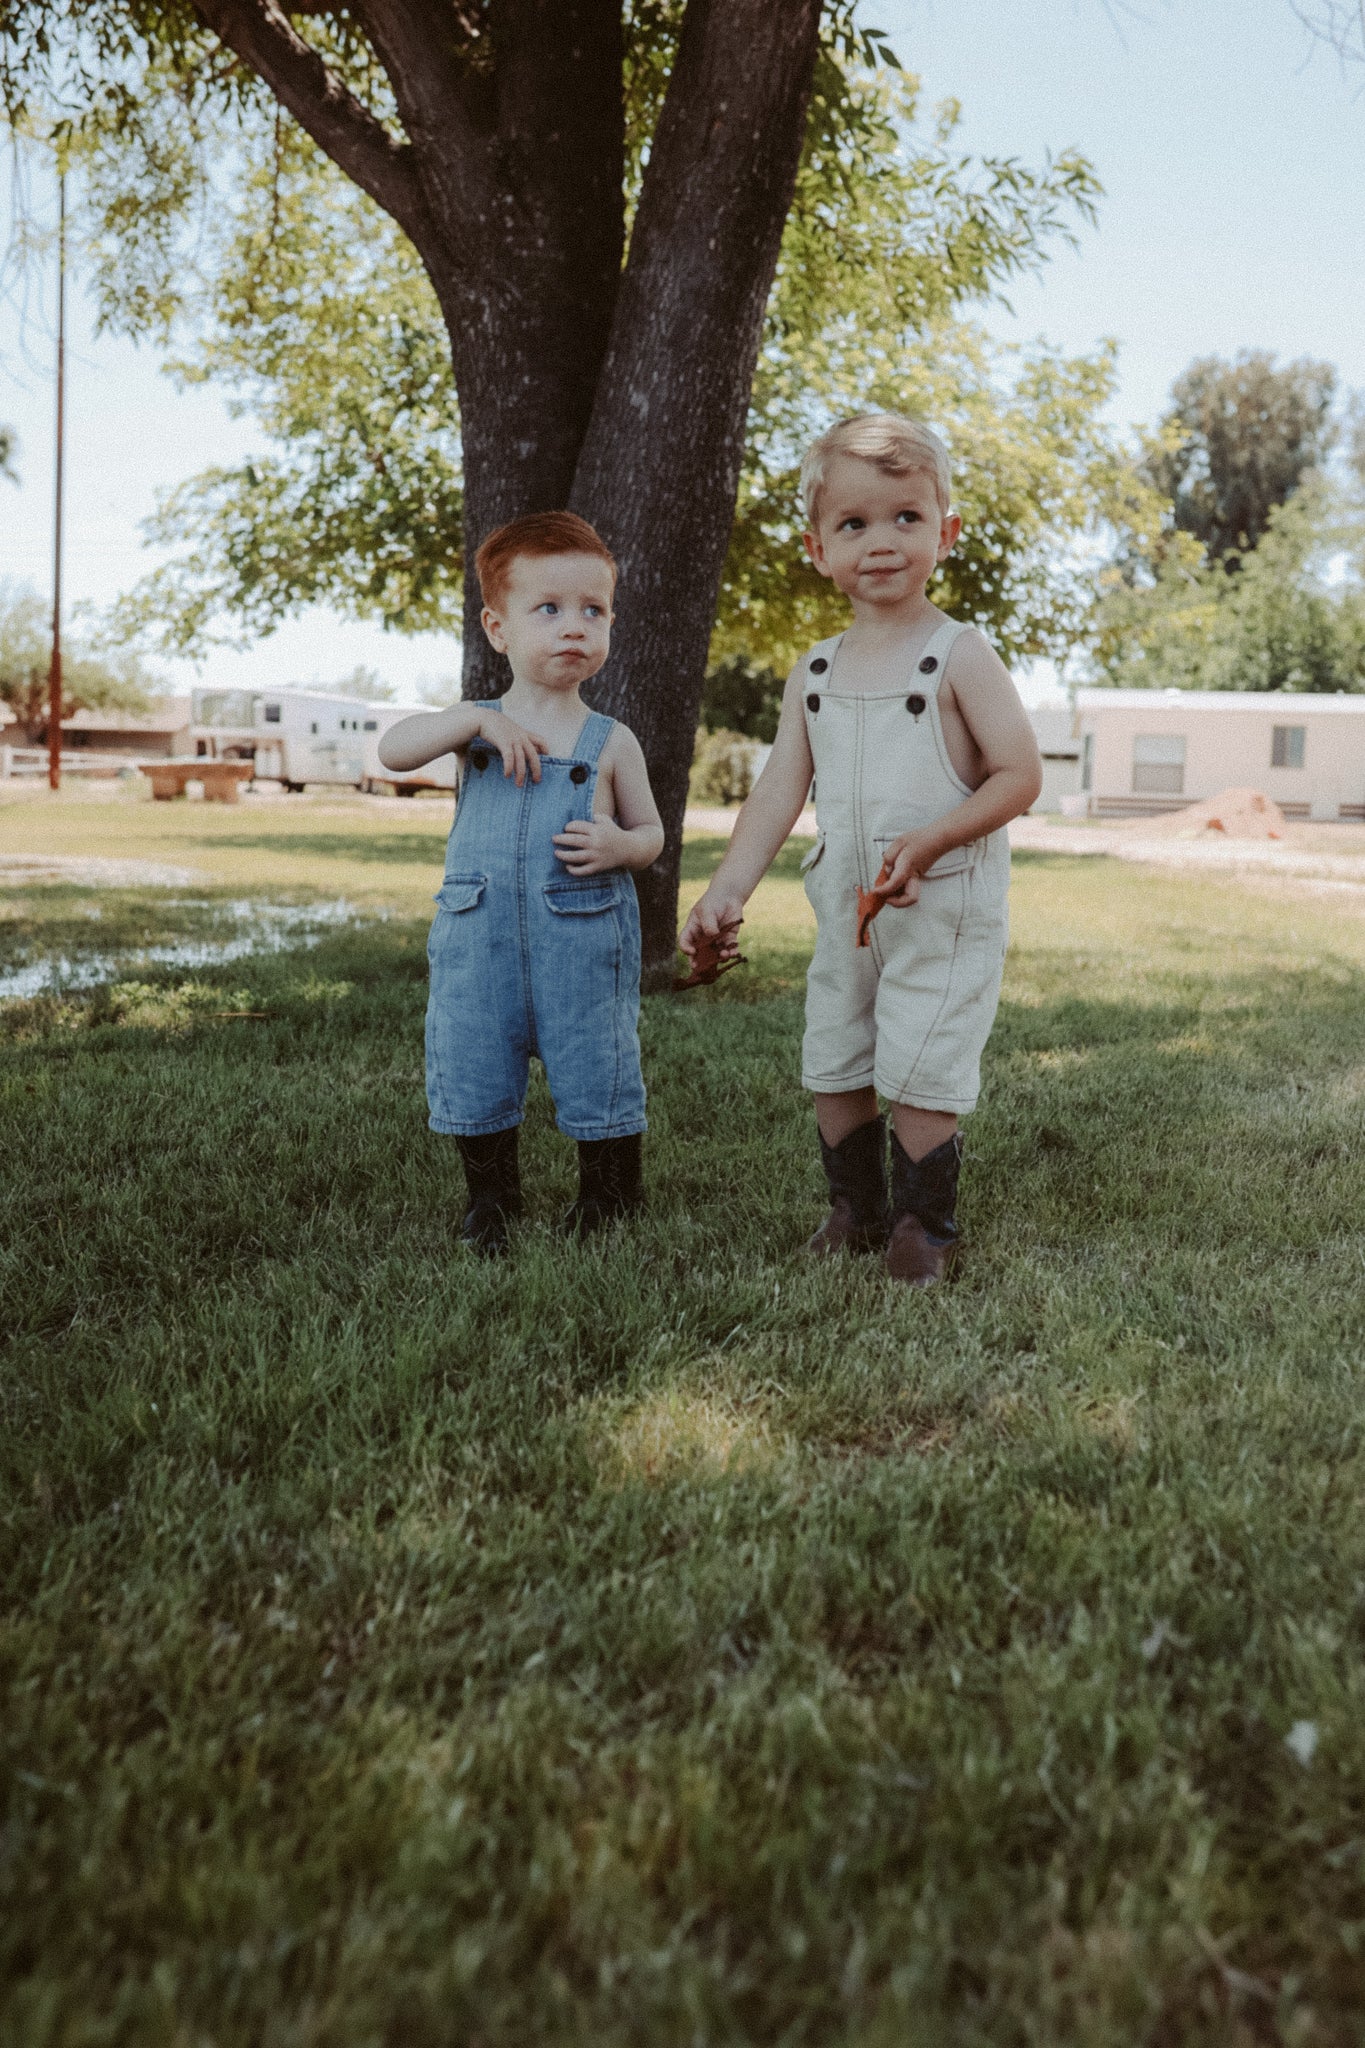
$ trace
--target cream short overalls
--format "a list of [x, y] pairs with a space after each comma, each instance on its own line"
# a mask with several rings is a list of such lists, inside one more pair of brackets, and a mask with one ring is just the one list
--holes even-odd
[[841, 693], [837, 684], [840, 637], [819, 643], [809, 656], [805, 718], [814, 765], [818, 837], [803, 866], [806, 891], [817, 916], [818, 936], [808, 978], [802, 1084], [817, 1093], [843, 1093], [872, 1085], [891, 1102], [965, 1115], [978, 1101], [980, 1056], [995, 1018], [1007, 939], [1008, 837], [1004, 828], [948, 853], [921, 880], [919, 900], [910, 907], [885, 906], [870, 929], [870, 947], [856, 951], [857, 889], [870, 887], [894, 838], [933, 823], [972, 794], [950, 763], [939, 716], [938, 691], [950, 649], [963, 627], [947, 620], [901, 676], [888, 675], [886, 689]]

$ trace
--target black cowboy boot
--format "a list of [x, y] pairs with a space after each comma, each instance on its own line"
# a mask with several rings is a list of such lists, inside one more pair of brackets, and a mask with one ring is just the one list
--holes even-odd
[[577, 1197], [564, 1216], [561, 1227], [565, 1234], [582, 1239], [590, 1236], [618, 1218], [643, 1209], [645, 1202], [642, 1174], [642, 1133], [578, 1143], [579, 1188]]
[[912, 1161], [893, 1133], [891, 1140], [891, 1199], [892, 1227], [884, 1261], [889, 1275], [912, 1286], [927, 1287], [952, 1276], [961, 1250], [955, 1213], [962, 1148], [961, 1133], [956, 1133], [918, 1161]]
[[464, 1169], [470, 1205], [459, 1232], [459, 1240], [472, 1246], [482, 1257], [501, 1257], [509, 1251], [509, 1222], [523, 1212], [518, 1162], [518, 1126], [493, 1133], [456, 1137]]
[[852, 1131], [834, 1147], [820, 1137], [821, 1156], [831, 1198], [830, 1213], [808, 1242], [806, 1250], [816, 1256], [831, 1256], [845, 1250], [860, 1252], [879, 1250], [885, 1245], [887, 1233], [886, 1128], [881, 1115]]

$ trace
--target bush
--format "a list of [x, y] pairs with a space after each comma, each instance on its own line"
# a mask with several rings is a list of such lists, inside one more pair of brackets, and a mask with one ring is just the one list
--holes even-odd
[[782, 678], [773, 669], [755, 664], [743, 655], [733, 655], [718, 663], [706, 677], [701, 704], [701, 725], [712, 734], [740, 735], [770, 745], [776, 736], [784, 686]]
[[689, 796], [695, 801], [714, 804], [741, 803], [749, 794], [754, 782], [756, 742], [742, 734], [731, 730], [708, 731], [702, 727], [698, 732], [689, 784]]

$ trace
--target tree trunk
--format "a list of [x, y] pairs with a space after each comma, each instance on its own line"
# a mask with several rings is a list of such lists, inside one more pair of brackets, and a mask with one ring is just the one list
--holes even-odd
[[664, 986], [674, 967], [683, 816], [708, 652], [743, 457], [747, 410], [766, 306], [795, 183], [818, 44], [821, 0], [692, 0], [652, 152], [616, 307], [612, 336], [570, 503], [603, 532], [622, 565], [611, 661], [589, 691], [595, 703], [623, 719], [641, 739], [667, 835], [664, 854], [636, 880], [642, 911], [645, 986]]

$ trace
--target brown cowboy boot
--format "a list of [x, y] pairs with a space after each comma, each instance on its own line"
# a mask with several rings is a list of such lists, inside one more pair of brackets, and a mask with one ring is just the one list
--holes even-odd
[[820, 1139], [821, 1157], [831, 1197], [830, 1213], [806, 1245], [808, 1253], [824, 1258], [843, 1251], [864, 1252], [879, 1250], [886, 1244], [887, 1206], [884, 1121], [880, 1115], [850, 1133], [835, 1147]]
[[911, 1286], [927, 1287], [952, 1277], [960, 1256], [960, 1242], [955, 1213], [962, 1144], [959, 1132], [916, 1162], [903, 1150], [893, 1130], [891, 1141], [891, 1231], [884, 1262], [889, 1276]]

